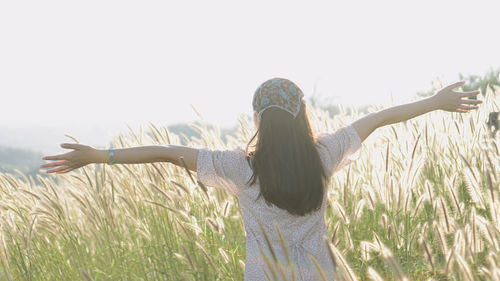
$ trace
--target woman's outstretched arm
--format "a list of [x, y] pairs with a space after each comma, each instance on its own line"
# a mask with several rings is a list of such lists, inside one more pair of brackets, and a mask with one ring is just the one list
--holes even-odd
[[474, 96], [480, 93], [480, 91], [462, 92], [452, 91], [456, 88], [464, 85], [465, 81], [461, 81], [447, 86], [440, 90], [432, 96], [413, 102], [384, 109], [377, 112], [371, 113], [359, 119], [352, 123], [353, 126], [359, 134], [361, 141], [364, 141], [376, 128], [395, 123], [402, 122], [426, 113], [432, 111], [440, 109], [445, 111], [466, 113], [470, 110], [478, 108], [477, 104], [483, 103], [479, 100], [461, 99]]
[[[114, 149], [115, 153], [114, 157], [118, 164], [133, 164], [159, 162], [169, 162], [182, 167], [184, 166], [179, 159], [183, 157], [185, 163], [188, 169], [196, 172], [198, 149], [179, 145], [150, 145], [148, 146], [142, 146], [127, 148]], [[108, 154], [109, 150], [97, 149], [88, 145], [72, 143], [62, 143], [61, 147], [75, 150], [62, 154], [42, 157], [43, 160], [56, 160], [53, 162], [41, 165], [40, 168], [53, 168], [45, 172], [49, 173], [55, 172], [58, 173], [65, 173], [70, 171], [92, 163], [109, 163]]]

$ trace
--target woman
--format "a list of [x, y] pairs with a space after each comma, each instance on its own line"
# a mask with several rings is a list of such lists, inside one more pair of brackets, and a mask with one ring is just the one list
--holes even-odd
[[[407, 120], [433, 110], [441, 110], [464, 113], [477, 108], [482, 101], [463, 99], [477, 95], [480, 91], [460, 92], [452, 90], [466, 83], [462, 81], [445, 87], [432, 96], [421, 100], [371, 113], [332, 133], [324, 133], [314, 137], [309, 123], [302, 92], [292, 81], [281, 78], [273, 78], [262, 83], [256, 91], [253, 99], [254, 119], [257, 130], [245, 149], [221, 150], [199, 149], [176, 145], [154, 146], [145, 146], [112, 150], [99, 150], [87, 145], [64, 143], [61, 147], [75, 150], [64, 154], [42, 157], [55, 162], [44, 164], [40, 168], [53, 168], [46, 173], [65, 173], [91, 163], [137, 163], [168, 162], [178, 165], [183, 165], [178, 159], [183, 158], [188, 169], [196, 171], [198, 180], [205, 185], [223, 188], [239, 199], [246, 235], [246, 255], [245, 280], [265, 280], [284, 275], [293, 280], [320, 280], [318, 266], [327, 280], [335, 280], [335, 266], [329, 255], [324, 239], [328, 236], [325, 220], [325, 208], [327, 200], [327, 183], [332, 174], [360, 157], [362, 142], [378, 127]], [[257, 138], [253, 151], [249, 151], [250, 144]]]

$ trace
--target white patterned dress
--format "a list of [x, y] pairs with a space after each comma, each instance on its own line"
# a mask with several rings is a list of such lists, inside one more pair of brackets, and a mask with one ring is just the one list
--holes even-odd
[[[263, 281], [274, 275], [280, 280], [280, 271], [274, 266], [274, 271], [266, 264], [263, 253], [273, 262], [272, 255], [258, 221], [262, 222], [262, 228], [267, 235], [276, 259], [284, 266], [282, 271], [291, 279], [293, 270], [297, 281], [321, 280], [309, 255], [314, 257], [329, 280], [335, 280], [335, 270], [322, 236], [328, 236], [325, 220], [325, 208], [327, 200], [326, 189], [321, 208], [317, 211], [305, 216], [295, 216], [273, 205], [268, 207], [263, 197], [255, 201], [259, 193], [258, 179], [254, 185], [245, 186], [252, 175], [252, 170], [245, 157], [244, 149], [240, 148], [229, 150], [213, 150], [203, 147], [199, 152], [197, 162], [197, 177], [199, 181], [208, 186], [219, 187], [224, 189], [238, 198], [244, 223], [246, 236], [246, 244], [245, 281]], [[317, 147], [324, 168], [328, 175], [332, 175], [337, 171], [360, 157], [361, 151], [361, 140], [356, 130], [349, 124], [332, 133], [325, 133], [317, 135]], [[278, 227], [286, 243], [289, 258], [294, 266], [294, 270], [287, 268], [287, 259], [279, 238]]]

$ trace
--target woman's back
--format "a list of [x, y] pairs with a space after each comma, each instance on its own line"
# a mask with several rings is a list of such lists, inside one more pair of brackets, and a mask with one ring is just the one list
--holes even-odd
[[[287, 262], [287, 252], [291, 262], [295, 265], [295, 272], [296, 280], [319, 280], [316, 269], [309, 256], [312, 255], [330, 280], [334, 280], [333, 263], [328, 254], [323, 236], [328, 234], [325, 223], [325, 210], [327, 199], [327, 189], [325, 184], [323, 200], [320, 209], [304, 216], [291, 215], [288, 211], [266, 203], [263, 197], [258, 198], [260, 190], [258, 179], [254, 185], [247, 185], [253, 173], [252, 169], [247, 160], [243, 149], [225, 150], [215, 150], [201, 149], [198, 155], [197, 168], [197, 174], [199, 181], [206, 185], [222, 187], [238, 198], [244, 222], [246, 235], [246, 255], [245, 280], [266, 280], [266, 274], [273, 277], [273, 271], [266, 262], [265, 254], [272, 265], [273, 254], [279, 262], [286, 266]], [[361, 141], [353, 126], [347, 125], [330, 134], [322, 134], [318, 136], [316, 145], [324, 168], [329, 176], [346, 165], [357, 159], [360, 155]], [[286, 251], [281, 245], [280, 232], [286, 245]], [[274, 267], [276, 276], [280, 276], [280, 271]], [[291, 272], [285, 268], [285, 272], [291, 278]]]

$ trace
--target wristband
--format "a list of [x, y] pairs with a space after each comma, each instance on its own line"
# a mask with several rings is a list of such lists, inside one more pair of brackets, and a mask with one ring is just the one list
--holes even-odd
[[109, 149], [108, 152], [108, 163], [111, 165], [118, 163], [116, 159], [115, 158], [115, 153], [113, 149]]

